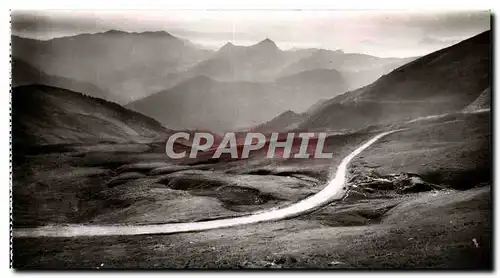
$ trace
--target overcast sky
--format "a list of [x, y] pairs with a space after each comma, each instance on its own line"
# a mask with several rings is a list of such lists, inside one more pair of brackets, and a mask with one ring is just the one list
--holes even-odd
[[12, 33], [21, 36], [42, 39], [73, 35], [81, 33], [94, 33], [114, 29], [132, 32], [152, 31], [163, 30], [196, 43], [215, 49], [228, 42], [241, 45], [253, 44], [266, 38], [272, 39], [282, 49], [314, 47], [329, 49], [341, 49], [347, 52], [365, 53], [383, 57], [407, 57], [424, 55], [438, 49], [449, 46], [459, 41], [490, 29], [490, 13], [486, 11], [460, 11], [448, 12], [426, 11], [415, 12], [401, 11], [382, 12], [378, 11], [129, 11], [15, 11], [12, 15]]

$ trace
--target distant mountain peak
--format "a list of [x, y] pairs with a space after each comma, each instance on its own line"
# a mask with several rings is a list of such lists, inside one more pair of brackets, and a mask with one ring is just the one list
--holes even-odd
[[112, 29], [110, 30], [109, 30], [103, 33], [106, 34], [127, 34], [129, 33], [121, 30]]
[[230, 50], [236, 47], [233, 43], [229, 42], [227, 42], [227, 43], [223, 45], [220, 49], [220, 51], [223, 51]]
[[280, 115], [299, 115], [299, 114], [291, 110], [288, 110], [284, 112]]
[[273, 45], [277, 47], [275, 43], [275, 42], [268, 38], [265, 39], [260, 42], [256, 44], [258, 45]]
[[160, 31], [148, 31], [140, 33], [138, 34], [148, 35], [161, 36], [174, 37], [171, 34], [163, 30], [158, 30]]
[[275, 42], [268, 38], [267, 38], [252, 46], [251, 47], [257, 48], [274, 49], [279, 50], [279, 49]]

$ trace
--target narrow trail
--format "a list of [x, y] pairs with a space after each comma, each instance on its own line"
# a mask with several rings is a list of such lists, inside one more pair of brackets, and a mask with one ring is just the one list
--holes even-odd
[[130, 235], [153, 234], [167, 234], [208, 230], [262, 222], [280, 220], [306, 214], [339, 199], [343, 198], [346, 192], [344, 185], [346, 181], [347, 167], [353, 158], [379, 140], [383, 137], [405, 129], [400, 129], [381, 133], [375, 136], [356, 149], [344, 158], [338, 166], [335, 176], [327, 185], [324, 189], [309, 197], [287, 207], [270, 210], [247, 216], [198, 222], [176, 223], [144, 225], [75, 225], [45, 226], [34, 228], [25, 228], [13, 229], [13, 237], [62, 237], [95, 236]]

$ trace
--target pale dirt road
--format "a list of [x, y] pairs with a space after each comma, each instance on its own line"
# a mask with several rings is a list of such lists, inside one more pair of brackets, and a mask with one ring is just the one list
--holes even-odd
[[384, 132], [375, 136], [360, 146], [344, 158], [338, 166], [334, 178], [330, 180], [326, 187], [314, 195], [300, 201], [287, 207], [274, 209], [257, 213], [252, 215], [232, 218], [213, 220], [198, 222], [176, 223], [145, 225], [75, 225], [45, 226], [34, 228], [22, 228], [13, 230], [13, 237], [66, 237], [89, 236], [133, 235], [148, 234], [167, 234], [208, 230], [262, 222], [267, 221], [274, 221], [294, 217], [311, 212], [336, 200], [342, 199], [347, 190], [344, 186], [346, 181], [347, 167], [353, 158], [379, 140], [383, 137], [403, 129]]

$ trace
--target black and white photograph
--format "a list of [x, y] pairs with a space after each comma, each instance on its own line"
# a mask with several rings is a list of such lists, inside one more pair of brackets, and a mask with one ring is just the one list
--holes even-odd
[[493, 51], [492, 11], [486, 10], [53, 10], [11, 10], [11, 66], [11, 267], [17, 270], [199, 269], [268, 270], [493, 270], [493, 140], [492, 135]]

